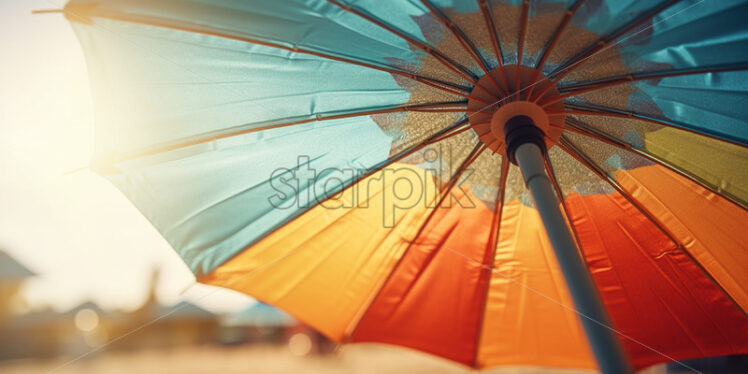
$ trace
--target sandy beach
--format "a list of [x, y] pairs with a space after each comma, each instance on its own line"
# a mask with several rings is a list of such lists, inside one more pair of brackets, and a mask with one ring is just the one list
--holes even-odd
[[[106, 353], [81, 359], [68, 364], [69, 360], [59, 359], [45, 361], [25, 360], [10, 361], [0, 365], [0, 371], [6, 374], [54, 373], [59, 374], [123, 374], [128, 373], [191, 374], [218, 373], [227, 374], [250, 373], [288, 373], [311, 374], [321, 373], [338, 374], [381, 374], [398, 373], [421, 374], [454, 374], [475, 372], [469, 369], [435, 357], [403, 349], [374, 345], [350, 345], [328, 355], [299, 357], [292, 355], [284, 346], [245, 346], [228, 348], [211, 346], [201, 347], [188, 347], [171, 350], [159, 350]], [[485, 373], [552, 373], [579, 374], [591, 372], [574, 370], [548, 370], [536, 368], [505, 368], [500, 370], [481, 371]]]

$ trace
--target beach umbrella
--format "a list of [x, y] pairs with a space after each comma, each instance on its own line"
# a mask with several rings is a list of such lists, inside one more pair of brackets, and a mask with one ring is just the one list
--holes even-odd
[[72, 0], [61, 11], [70, 21], [84, 49], [91, 81], [96, 117], [95, 154], [90, 167], [116, 185], [167, 239], [202, 283], [233, 288], [280, 308], [338, 342], [379, 342], [414, 348], [476, 368], [516, 365], [586, 368], [622, 373], [661, 362], [748, 352], [748, 212], [748, 105], [748, 2], [731, 0], [536, 0], [278, 0], [274, 1]]

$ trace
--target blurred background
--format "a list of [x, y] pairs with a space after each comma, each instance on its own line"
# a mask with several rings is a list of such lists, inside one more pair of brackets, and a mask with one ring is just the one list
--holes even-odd
[[[443, 360], [404, 349], [374, 345], [354, 345], [341, 348], [279, 310], [232, 291], [196, 284], [192, 274], [156, 231], [115, 188], [86, 168], [92, 151], [93, 114], [85, 63], [79, 45], [62, 14], [31, 15], [32, 10], [62, 8], [64, 2], [39, 0], [0, 0], [0, 181], [0, 373], [199, 373], [220, 371], [224, 373], [293, 372], [308, 373], [462, 373], [471, 371]], [[705, 372], [726, 372], [744, 357], [729, 357], [688, 363]], [[680, 372], [679, 366], [661, 366], [646, 370], [650, 373]], [[541, 370], [508, 368], [500, 372], [537, 372]]]

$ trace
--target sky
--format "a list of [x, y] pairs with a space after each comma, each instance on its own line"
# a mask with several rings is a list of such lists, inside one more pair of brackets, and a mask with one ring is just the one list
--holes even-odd
[[143, 302], [148, 292], [152, 271], [161, 271], [156, 293], [160, 301], [167, 304], [188, 300], [214, 312], [239, 311], [254, 302], [251, 298], [233, 291], [197, 284], [188, 268], [160, 235], [126, 198], [110, 183], [86, 168], [92, 155], [94, 118], [88, 78], [82, 51], [68, 23], [60, 13], [32, 15], [31, 10], [61, 8], [64, 2], [57, 0], [0, 0], [0, 247], [38, 275], [22, 288], [22, 297], [30, 309], [50, 308], [65, 310], [89, 300], [109, 309], [133, 309]]

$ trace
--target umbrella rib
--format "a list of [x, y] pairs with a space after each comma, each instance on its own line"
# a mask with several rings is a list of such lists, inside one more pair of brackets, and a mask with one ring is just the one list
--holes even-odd
[[[478, 367], [478, 351], [483, 338], [482, 334], [488, 300], [490, 290], [493, 271], [489, 271], [494, 268], [494, 264], [500, 232], [502, 215], [505, 202], [506, 188], [510, 164], [507, 157], [502, 157], [499, 184], [496, 199], [494, 218], [489, 235], [488, 247], [487, 252], [491, 255], [487, 260], [491, 262], [487, 265], [489, 270], [486, 288], [482, 303], [481, 311], [476, 340], [476, 350], [472, 365], [473, 369]], [[486, 257], [483, 262], [486, 262]]]
[[[657, 6], [650, 10], [639, 15], [629, 22], [614, 30], [610, 33], [593, 43], [576, 55], [572, 57], [549, 74], [549, 77], [553, 77], [556, 82], [561, 79], [572, 71], [582, 62], [607, 46], [616, 39], [637, 27], [643, 23], [648, 21], [670, 7], [683, 0], [671, 0]], [[561, 72], [564, 72], [558, 77], [555, 76]]]
[[647, 209], [643, 206], [632, 196], [614, 179], [608, 174], [598, 165], [564, 136], [562, 135], [558, 143], [561, 149], [570, 155], [606, 182], [627, 200], [649, 220], [653, 224], [679, 248], [685, 248], [675, 237], [670, 231], [666, 229], [662, 223]]
[[591, 126], [581, 121], [566, 117], [567, 129], [576, 133], [601, 141], [619, 148], [636, 154], [665, 167], [697, 184], [707, 190], [726, 199], [741, 208], [748, 209], [748, 205], [744, 204], [731, 194], [718, 191], [714, 187], [707, 185], [704, 181], [682, 169], [644, 150], [632, 146], [628, 143], [615, 138], [606, 133]]
[[446, 138], [455, 136], [468, 130], [473, 129], [477, 126], [482, 124], [483, 123], [478, 123], [476, 124], [471, 124], [467, 125], [448, 133], [449, 134], [442, 135], [432, 140], [432, 144], [433, 143], [446, 139]]
[[508, 80], [504, 66], [504, 58], [495, 24], [490, 6], [487, 0], [478, 0], [479, 6], [483, 14], [485, 23], [488, 30], [497, 61], [499, 69], [501, 73], [504, 85], [508, 89], [506, 90], [502, 89], [498, 84], [491, 73], [491, 79], [500, 92], [505, 96], [508, 94], [507, 90], [509, 89]]
[[440, 10], [428, 0], [420, 0], [451, 32], [466, 51], [476, 62], [479, 67], [483, 70], [485, 74], [489, 76], [491, 81], [498, 90], [502, 92], [504, 91], [498, 84], [492, 74], [490, 74], [490, 70], [491, 70], [483, 57], [475, 46], [465, 33]]
[[342, 342], [348, 342], [355, 332], [359, 324], [365, 313], [379, 296], [402, 262], [419, 237], [423, 232], [431, 219], [448, 194], [452, 187], [459, 179], [467, 168], [487, 147], [479, 141], [459, 166], [456, 172], [450, 179], [445, 187], [441, 190], [436, 204], [420, 226], [413, 239], [407, 246], [381, 284], [376, 292], [371, 295], [357, 313], [352, 322], [346, 329]]
[[[529, 15], [529, 0], [523, 0], [522, 4], [522, 8], [520, 22], [520, 32], [518, 40], [518, 47], [517, 51], [518, 55], [517, 60], [517, 65], [522, 67], [522, 62], [524, 45], [526, 34]], [[516, 100], [521, 100], [521, 69], [517, 69], [516, 74]]]
[[527, 98], [531, 98], [535, 86], [534, 84], [536, 81], [540, 72], [544, 67], [547, 60], [550, 56], [550, 54], [558, 42], [566, 27], [570, 22], [573, 17], [584, 2], [586, 0], [578, 0], [570, 6], [562, 20], [554, 31], [553, 35], [542, 51], [538, 62], [535, 67], [535, 71], [528, 85], [528, 91], [526, 95]]
[[389, 107], [376, 109], [348, 112], [340, 114], [313, 114], [311, 118], [307, 118], [251, 128], [246, 128], [203, 138], [165, 145], [156, 148], [152, 148], [134, 152], [123, 157], [120, 161], [143, 157], [187, 147], [211, 142], [222, 139], [261, 131], [297, 125], [318, 121], [332, 120], [365, 116], [371, 115], [404, 112], [450, 112], [459, 113], [466, 112], [467, 101], [458, 101], [456, 102], [448, 102], [404, 105], [400, 105]]
[[562, 203], [562, 207], [563, 213], [572, 231], [573, 235], [578, 247], [581, 251], [581, 244], [577, 230], [575, 225], [571, 222], [571, 217], [568, 212], [567, 203], [566, 199], [563, 195], [563, 192], [558, 181], [557, 177], [548, 153], [546, 151], [544, 158], [544, 163], [547, 171], [550, 176], [551, 181], [559, 199]]
[[468, 117], [464, 117], [453, 124], [445, 128], [434, 134], [424, 141], [424, 146], [437, 143], [442, 141], [446, 139], [457, 135], [461, 133], [467, 129], [471, 128]]
[[492, 10], [489, 3], [485, 0], [477, 0], [483, 14], [485, 23], [488, 30], [497, 61], [499, 67], [503, 70], [504, 59], [503, 58], [503, 54], [500, 43], [492, 13]]
[[580, 248], [581, 247], [576, 230], [575, 226], [571, 223], [571, 219], [568, 213], [566, 205], [566, 200], [555, 173], [555, 171], [551, 162], [548, 152], [545, 152], [544, 157], [544, 164], [546, 171], [549, 175], [555, 191], [556, 191], [557, 196], [562, 203], [562, 209], [567, 221], [573, 232], [574, 238]]
[[633, 118], [663, 126], [678, 129], [698, 135], [740, 146], [746, 147], [747, 145], [737, 140], [721, 138], [721, 137], [691, 129], [684, 125], [677, 122], [667, 120], [663, 120], [630, 111], [623, 110], [607, 107], [589, 104], [575, 104], [564, 102], [566, 110], [564, 113], [569, 114], [599, 116], [619, 118]]
[[562, 93], [578, 92], [581, 91], [588, 92], [593, 89], [599, 89], [608, 87], [633, 81], [650, 80], [658, 80], [664, 78], [688, 75], [711, 73], [718, 73], [734, 71], [748, 70], [748, 64], [744, 63], [739, 63], [735, 64], [717, 65], [704, 67], [677, 69], [661, 71], [638, 73], [628, 74], [582, 82], [566, 84], [561, 84], [557, 86], [558, 90]]
[[427, 53], [431, 55], [437, 60], [456, 73], [468, 81], [473, 84], [477, 84], [477, 77], [468, 69], [444, 54], [439, 50], [425, 43], [418, 40], [392, 25], [385, 22], [377, 17], [367, 13], [350, 5], [342, 3], [336, 0], [326, 0], [344, 10], [360, 17], [397, 36]]
[[458, 40], [462, 46], [471, 57], [486, 74], [490, 71], [485, 61], [470, 40], [458, 26], [453, 22], [440, 10], [428, 0], [421, 0], [421, 3], [429, 9], [451, 32]]
[[657, 72], [632, 74], [568, 85], [559, 87], [559, 91], [563, 92], [561, 95], [553, 96], [553, 100], [538, 103], [542, 106], [546, 107], [561, 101], [569, 97], [575, 96], [590, 92], [636, 81], [660, 79], [664, 78], [699, 74], [728, 72], [733, 71], [748, 70], [748, 65], [742, 64], [733, 64], [702, 68], [694, 68]]

